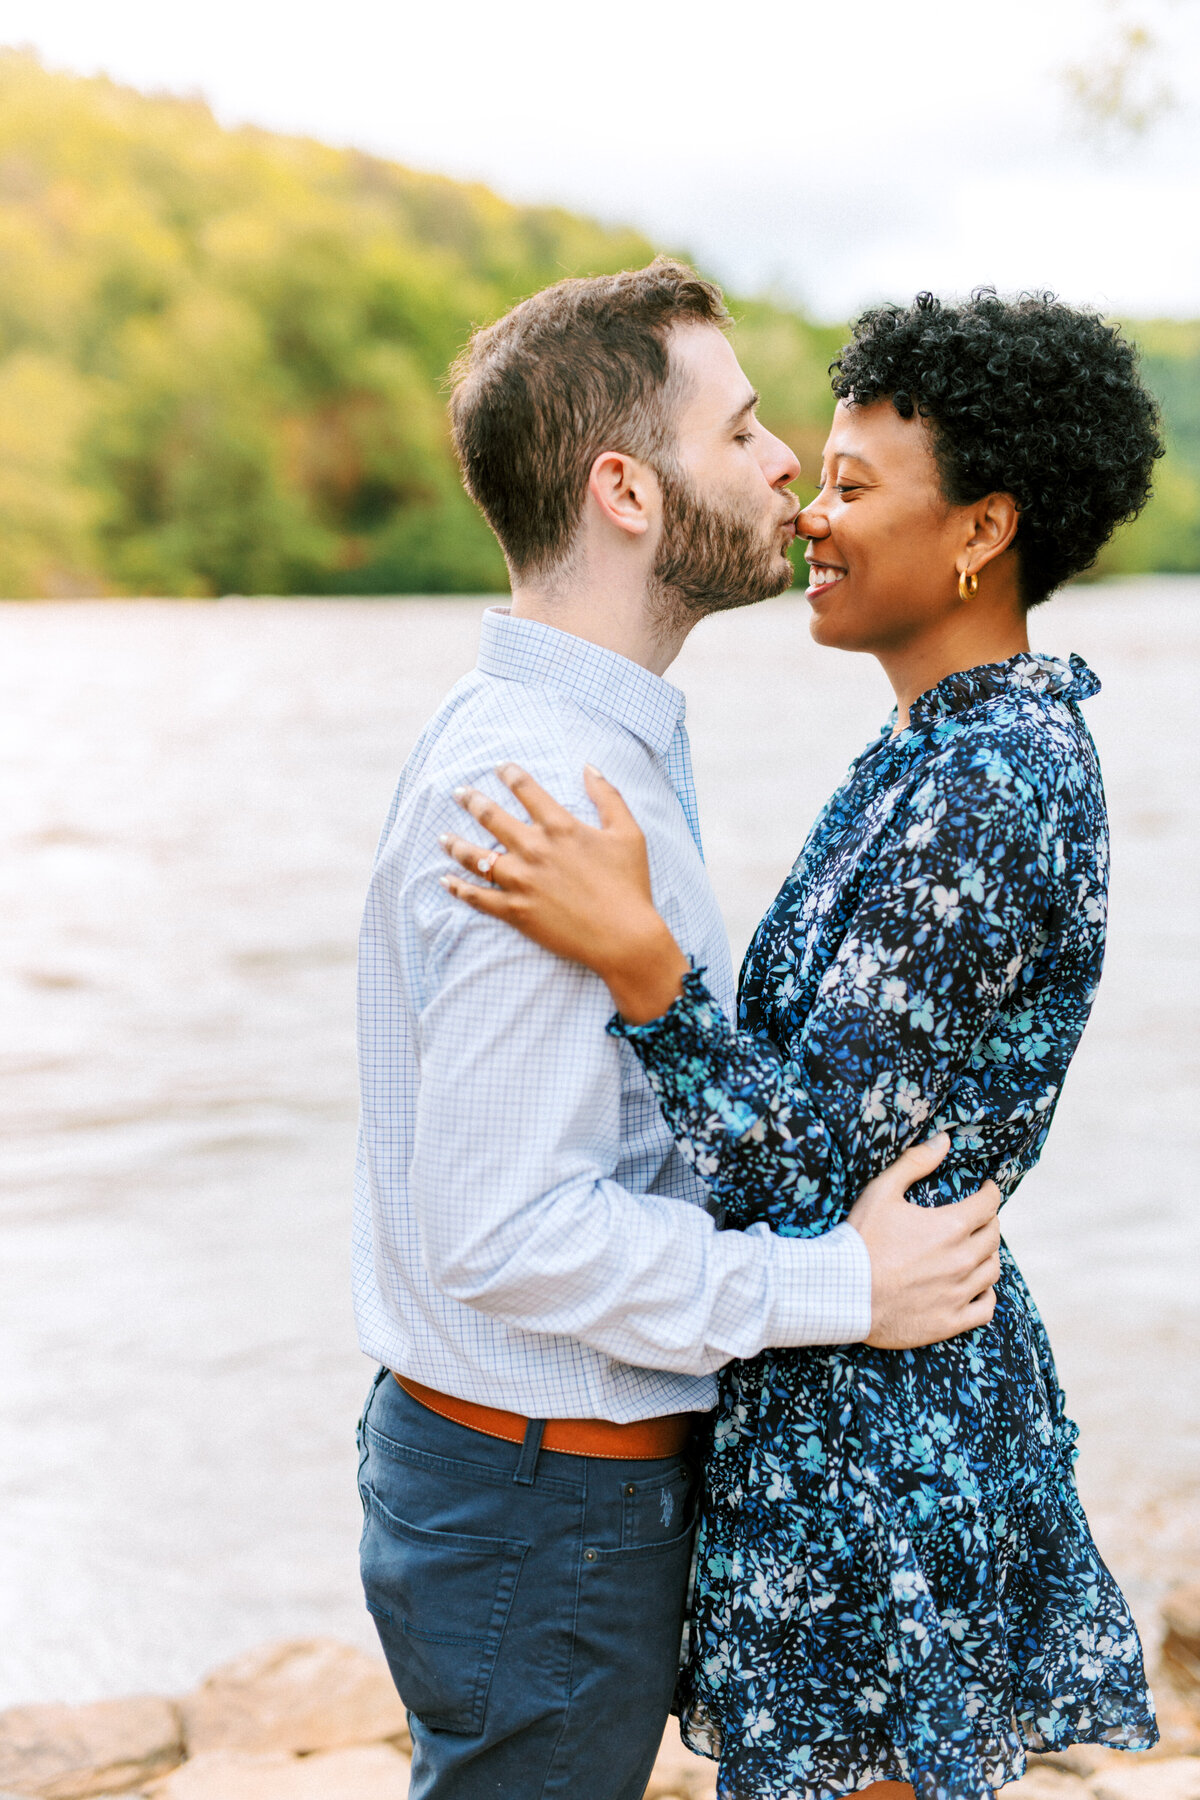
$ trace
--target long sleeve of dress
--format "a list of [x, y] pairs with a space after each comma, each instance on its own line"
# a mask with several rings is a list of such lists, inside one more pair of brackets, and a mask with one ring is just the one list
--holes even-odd
[[[1001, 1008], [1018, 1001], [1022, 977], [1048, 941], [1056, 878], [1056, 796], [1038, 761], [985, 734], [959, 738], [931, 760], [907, 797], [888, 815], [836, 956], [823, 975], [792, 1042], [735, 1030], [694, 974], [669, 1013], [645, 1026], [611, 1025], [639, 1055], [677, 1139], [735, 1226], [764, 1219], [781, 1232], [807, 1235], [828, 1229], [871, 1177], [937, 1124], [952, 1130], [955, 1151], [929, 1197], [958, 1199], [990, 1173], [1010, 1187], [1034, 1158], [1056, 1098], [1056, 1080], [1040, 1070], [1036, 1042], [1009, 1075], [1005, 1042], [989, 1043], [989, 1027]], [[805, 918], [798, 915], [765, 942], [775, 945], [765, 984], [776, 993], [804, 985]], [[1055, 1046], [1053, 1075], [1061, 1068], [1061, 1046]], [[837, 879], [853, 882], [853, 865]]]

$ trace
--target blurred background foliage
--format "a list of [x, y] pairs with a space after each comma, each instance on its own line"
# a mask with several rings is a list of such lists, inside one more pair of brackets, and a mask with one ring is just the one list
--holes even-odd
[[[609, 271], [647, 261], [655, 247], [634, 232], [605, 228], [559, 209], [510, 206], [486, 189], [420, 173], [362, 154], [253, 129], [223, 130], [202, 103], [49, 72], [25, 52], [0, 52], [0, 595], [152, 594], [481, 592], [503, 589], [506, 572], [492, 539], [460, 487], [445, 428], [445, 371], [473, 325], [492, 319], [523, 295], [566, 274]], [[1200, 321], [1136, 323], [1148, 377], [1163, 404], [1172, 446], [1151, 508], [1108, 549], [1105, 570], [1200, 570]], [[826, 369], [844, 333], [763, 299], [734, 304], [739, 355], [763, 394], [762, 417], [815, 467], [831, 407]]]

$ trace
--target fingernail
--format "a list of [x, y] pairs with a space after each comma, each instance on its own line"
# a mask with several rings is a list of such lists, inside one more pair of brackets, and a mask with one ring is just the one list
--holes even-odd
[[600, 770], [589, 762], [584, 764], [585, 772], [594, 776], [604, 779]]
[[440, 885], [449, 890], [453, 891], [453, 882], [451, 877], [443, 875], [438, 878]]
[[507, 784], [516, 775], [517, 771], [516, 765], [509, 762], [496, 766], [496, 772], [502, 781]]
[[438, 844], [445, 849], [449, 849], [453, 841], [452, 835], [448, 833], [443, 833], [438, 836]]
[[469, 796], [471, 791], [468, 787], [461, 786], [454, 789], [452, 795], [453, 799], [462, 805]]

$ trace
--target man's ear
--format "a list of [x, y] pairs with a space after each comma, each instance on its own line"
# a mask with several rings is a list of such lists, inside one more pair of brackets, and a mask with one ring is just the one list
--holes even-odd
[[1007, 493], [993, 493], [981, 499], [972, 510], [972, 528], [966, 547], [971, 555], [971, 567], [976, 573], [1006, 550], [1014, 539], [1019, 521], [1019, 510], [1013, 496]]
[[603, 517], [612, 526], [634, 538], [644, 535], [649, 528], [658, 506], [659, 486], [654, 472], [637, 458], [624, 453], [611, 451], [601, 453], [595, 460], [589, 473], [588, 492]]

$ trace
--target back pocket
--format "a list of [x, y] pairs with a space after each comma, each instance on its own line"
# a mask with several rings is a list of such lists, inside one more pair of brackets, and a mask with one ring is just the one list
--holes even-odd
[[395, 1683], [405, 1706], [430, 1728], [472, 1735], [482, 1731], [489, 1690], [527, 1543], [431, 1530], [409, 1524], [387, 1510], [371, 1487], [364, 1483], [365, 1520], [360, 1556], [364, 1593]]

